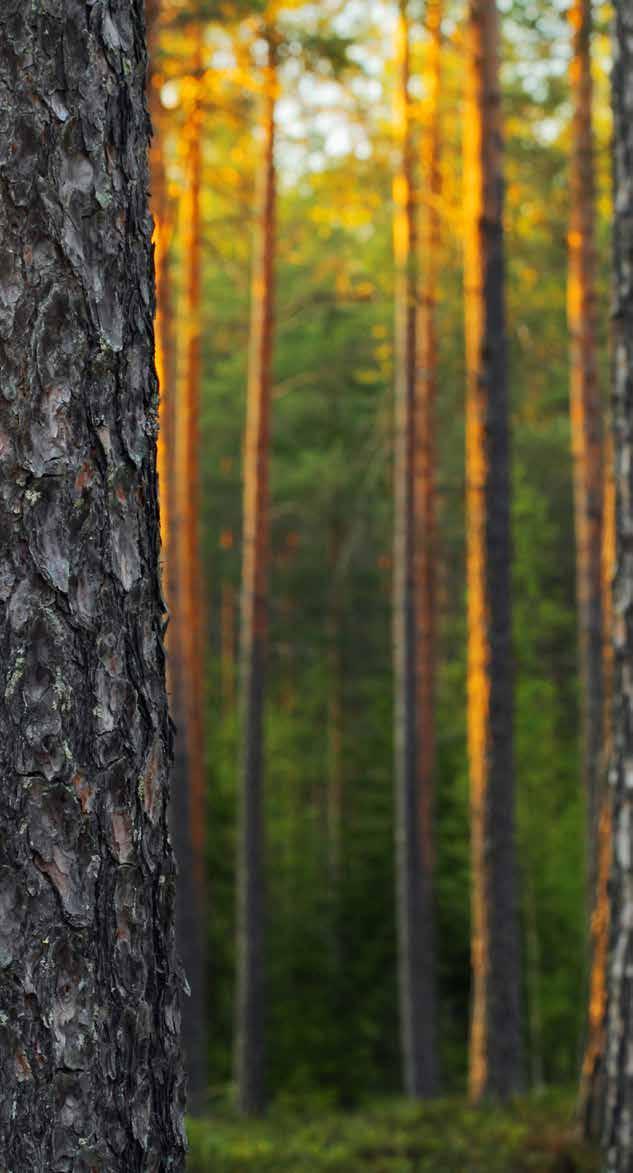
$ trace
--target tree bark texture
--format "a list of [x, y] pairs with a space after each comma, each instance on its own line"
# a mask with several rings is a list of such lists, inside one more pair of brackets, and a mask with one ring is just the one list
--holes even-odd
[[630, 715], [633, 696], [633, 548], [630, 541], [633, 530], [633, 287], [631, 276], [633, 262], [633, 9], [628, 0], [616, 0], [612, 87], [614, 114], [614, 355], [613, 414], [616, 505], [616, 542], [613, 593], [613, 633], [614, 663], [612, 753], [609, 781], [612, 791], [612, 865], [610, 887], [610, 948], [609, 952], [606, 1039], [606, 1100], [603, 1138], [607, 1173], [631, 1173], [633, 1169], [633, 1069], [631, 1063], [631, 1040], [633, 1036], [633, 728]]
[[201, 381], [201, 218], [203, 95], [203, 28], [196, 23], [191, 67], [194, 80], [194, 96], [185, 127], [187, 186], [183, 202], [184, 332], [182, 371], [173, 412], [173, 445], [169, 458], [174, 470], [167, 483], [174, 500], [169, 525], [168, 566], [172, 620], [168, 636], [168, 680], [176, 729], [172, 827], [181, 877], [177, 910], [178, 941], [191, 993], [183, 1008], [183, 1039], [189, 1083], [190, 1108], [198, 1112], [203, 1105], [207, 1084], [205, 954], [205, 838], [206, 814], [203, 724], [204, 635], [199, 534], [200, 499], [199, 476], [200, 452], [199, 428]]
[[573, 107], [571, 169], [571, 201], [568, 243], [568, 320], [570, 336], [570, 396], [574, 491], [577, 593], [582, 720], [582, 770], [587, 812], [587, 898], [590, 911], [595, 897], [597, 828], [600, 812], [603, 736], [602, 537], [603, 498], [602, 413], [598, 382], [595, 271], [595, 215], [592, 110], [591, 43], [591, 0], [574, 0], [569, 13], [572, 35], [571, 88]]
[[467, 94], [465, 136], [465, 287], [467, 382], [468, 739], [471, 798], [472, 902], [471, 922], [472, 992], [469, 1081], [471, 1098], [507, 1097], [517, 1090], [521, 1077], [521, 1013], [513, 745], [512, 652], [510, 593], [511, 565], [509, 415], [506, 361], [504, 286], [502, 127], [499, 81], [499, 18], [494, 0], [470, 0], [467, 36]]
[[[605, 1030], [607, 999], [607, 971], [610, 923], [609, 888], [612, 848], [612, 788], [603, 783], [601, 788], [596, 855], [596, 882], [590, 929], [591, 937], [591, 956], [587, 1034], [580, 1084], [580, 1115], [586, 1137], [591, 1141], [599, 1141], [603, 1126], [605, 1070]], [[606, 780], [612, 752], [613, 677], [614, 673], [612, 584], [615, 566], [615, 489], [612, 436], [609, 432], [605, 446], [602, 563], [603, 668], [603, 694], [604, 700], [602, 769]]]
[[416, 431], [414, 505], [415, 511], [415, 564], [417, 619], [417, 756], [421, 884], [421, 915], [418, 930], [422, 937], [421, 948], [426, 961], [422, 978], [424, 985], [421, 1000], [422, 1028], [426, 1043], [429, 1092], [437, 1089], [439, 1075], [436, 1032], [437, 1010], [435, 963], [434, 811], [436, 744], [437, 604], [437, 568], [438, 556], [436, 488], [436, 408], [438, 377], [437, 293], [441, 243], [441, 169], [442, 0], [428, 0], [426, 21], [430, 42], [427, 69], [429, 83], [428, 122], [424, 128], [419, 243], [420, 294], [417, 312], [417, 358], [415, 418]]
[[166, 823], [171, 739], [164, 678], [156, 470], [157, 384], [153, 366], [154, 285], [147, 200], [149, 122], [144, 99], [146, 59], [143, 7], [139, 0], [111, 0], [108, 5], [77, 0], [27, 6], [10, 0], [0, 10], [0, 389], [0, 633], [3, 680], [0, 692], [0, 740], [3, 783], [0, 807], [0, 1055], [4, 1091], [0, 1108], [0, 1166], [17, 1171], [113, 1170], [121, 1173], [184, 1169], [183, 1088], [179, 1042], [179, 972], [174, 949], [174, 866]]
[[428, 1012], [429, 977], [433, 964], [425, 934], [423, 869], [418, 776], [416, 594], [415, 561], [416, 329], [416, 220], [410, 84], [409, 29], [406, 0], [400, 0], [396, 33], [396, 86], [394, 119], [398, 161], [394, 184], [395, 338], [394, 439], [393, 657], [394, 677], [394, 748], [395, 752], [397, 904], [400, 1030], [404, 1088], [408, 1096], [422, 1097], [433, 1093], [435, 1077]]
[[267, 634], [269, 547], [269, 449], [272, 361], [274, 334], [274, 287], [276, 196], [275, 145], [275, 113], [277, 94], [277, 54], [275, 29], [269, 26], [265, 31], [268, 50], [262, 101], [263, 142], [257, 194], [257, 221], [252, 280], [249, 367], [244, 457], [243, 553], [241, 612], [241, 706], [242, 740], [240, 819], [238, 836], [237, 981], [235, 1051], [235, 1072], [239, 1108], [246, 1115], [260, 1114], [264, 1105], [264, 1045], [265, 1013], [264, 976], [264, 913], [263, 728]]

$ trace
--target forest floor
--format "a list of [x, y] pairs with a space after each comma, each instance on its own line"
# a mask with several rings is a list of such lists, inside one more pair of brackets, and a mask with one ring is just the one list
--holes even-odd
[[187, 1173], [348, 1173], [553, 1173], [598, 1173], [598, 1157], [580, 1143], [573, 1117], [574, 1097], [557, 1091], [519, 1099], [503, 1110], [469, 1108], [461, 1099], [444, 1099], [428, 1105], [413, 1105], [397, 1100], [372, 1103], [353, 1113], [329, 1113], [317, 1108], [303, 1114], [277, 1109], [261, 1122], [247, 1124], [227, 1115], [189, 1122], [190, 1153]]

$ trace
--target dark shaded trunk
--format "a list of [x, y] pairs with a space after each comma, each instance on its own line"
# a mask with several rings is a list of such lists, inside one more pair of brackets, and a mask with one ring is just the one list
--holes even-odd
[[595, 897], [597, 828], [602, 788], [603, 693], [602, 582], [601, 567], [603, 495], [602, 439], [602, 411], [598, 384], [597, 353], [594, 222], [595, 218], [592, 111], [591, 46], [591, 0], [574, 0], [569, 13], [572, 35], [571, 90], [573, 103], [570, 224], [568, 242], [568, 320], [570, 335], [570, 397], [574, 487], [577, 596], [582, 717], [582, 770], [587, 812], [587, 906], [590, 913]]
[[504, 286], [502, 128], [499, 82], [499, 18], [494, 0], [470, 0], [467, 36], [467, 96], [465, 134], [465, 286], [467, 378], [468, 737], [471, 798], [472, 890], [472, 997], [469, 1082], [471, 1098], [506, 1097], [517, 1091], [521, 1080], [521, 1012], [513, 744], [513, 702], [510, 579], [511, 569], [509, 412], [506, 361]]
[[4, 1089], [0, 1111], [0, 1164], [17, 1171], [107, 1168], [124, 1172], [184, 1169], [178, 979], [173, 930], [174, 866], [166, 822], [171, 739], [164, 679], [156, 462], [157, 385], [153, 367], [153, 279], [147, 194], [148, 119], [143, 95], [146, 65], [143, 7], [139, 0], [111, 0], [107, 10], [78, 0], [63, 0], [53, 7], [4, 5], [0, 14], [0, 207], [3, 289], [0, 303], [1, 432], [0, 627], [4, 673], [0, 707], [2, 771], [0, 888], [3, 913], [0, 928], [0, 1050]]
[[633, 529], [633, 495], [631, 489], [631, 468], [633, 464], [633, 286], [630, 279], [633, 262], [633, 9], [627, 0], [616, 0], [612, 89], [614, 113], [614, 308], [613, 331], [614, 354], [613, 407], [615, 493], [616, 497], [615, 568], [613, 587], [613, 677], [612, 750], [609, 781], [613, 797], [612, 815], [613, 843], [610, 886], [610, 940], [607, 991], [608, 1006], [606, 1027], [604, 1148], [607, 1173], [630, 1173], [633, 1168], [633, 1130], [631, 1126], [631, 1105], [633, 1098], [633, 1070], [631, 1064], [631, 1039], [633, 1035], [633, 789], [632, 784], [633, 728], [630, 715], [633, 702], [633, 612], [631, 540]]
[[276, 41], [274, 29], [265, 30], [269, 58], [264, 72], [263, 117], [264, 136], [257, 194], [257, 224], [252, 282], [249, 369], [244, 457], [243, 562], [241, 612], [241, 699], [242, 743], [240, 817], [238, 840], [238, 914], [235, 1070], [239, 1110], [250, 1115], [261, 1112], [264, 1105], [264, 913], [263, 724], [267, 635], [269, 540], [269, 444], [272, 352], [273, 344], [276, 177], [275, 172], [275, 112], [277, 88]]
[[396, 33], [396, 89], [395, 130], [399, 159], [394, 185], [395, 332], [394, 461], [393, 648], [394, 684], [394, 742], [395, 756], [397, 900], [400, 1027], [404, 1088], [408, 1096], [419, 1097], [433, 1093], [435, 1082], [432, 1042], [427, 1032], [428, 974], [434, 960], [426, 953], [422, 854], [424, 847], [420, 830], [420, 808], [418, 786], [415, 537], [416, 237], [408, 19], [406, 0], [401, 0]]

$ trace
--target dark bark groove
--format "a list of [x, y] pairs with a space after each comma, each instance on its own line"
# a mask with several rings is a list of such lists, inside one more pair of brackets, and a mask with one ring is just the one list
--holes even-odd
[[0, 798], [0, 1166], [17, 1172], [183, 1170], [182, 1083], [179, 1045], [179, 972], [173, 949], [174, 864], [166, 828], [171, 739], [164, 680], [156, 475], [157, 384], [153, 369], [153, 277], [147, 197], [148, 120], [144, 98], [146, 58], [142, 0], [41, 0], [36, 4], [5, 0], [0, 10], [0, 664], [0, 758], [3, 782]]

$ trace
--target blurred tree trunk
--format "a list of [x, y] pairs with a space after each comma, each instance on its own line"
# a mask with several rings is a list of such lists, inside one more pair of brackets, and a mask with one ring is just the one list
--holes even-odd
[[494, 0], [469, 0], [467, 94], [465, 133], [465, 294], [467, 367], [467, 565], [468, 587], [468, 731], [471, 798], [472, 880], [472, 993], [469, 1088], [474, 1101], [488, 1096], [504, 1098], [515, 1092], [521, 1083], [521, 1007], [513, 748], [513, 700], [510, 580], [511, 570], [509, 413], [507, 382], [504, 289], [502, 123], [499, 83], [499, 18]]
[[[330, 523], [329, 544], [330, 590], [327, 623], [328, 702], [328, 774], [326, 819], [328, 852], [328, 876], [331, 904], [338, 924], [336, 909], [340, 890], [344, 787], [343, 762], [343, 725], [344, 709], [343, 698], [342, 629], [342, 599], [340, 575], [338, 567], [342, 540], [342, 528], [339, 518]], [[338, 929], [335, 927], [335, 952], [338, 956]]]
[[155, 434], [158, 401], [153, 359], [153, 277], [148, 206], [145, 22], [141, 0], [110, 0], [106, 18], [89, 5], [60, 0], [53, 16], [46, 5], [0, 8], [0, 81], [13, 149], [3, 153], [0, 193], [4, 280], [11, 280], [11, 299], [0, 299], [0, 364], [13, 380], [14, 398], [2, 400], [0, 547], [3, 587], [0, 614], [4, 681], [0, 701], [0, 744], [2, 748], [0, 987], [3, 1096], [0, 1108], [0, 1163], [14, 1170], [108, 1169], [135, 1173], [161, 1167], [184, 1171], [178, 977], [173, 928], [174, 866], [167, 825], [171, 733], [165, 692]]
[[423, 872], [417, 740], [417, 670], [415, 553], [416, 337], [416, 221], [410, 85], [409, 27], [406, 0], [400, 0], [396, 37], [395, 135], [398, 152], [398, 167], [394, 180], [395, 348], [393, 622], [394, 702], [394, 728], [396, 807], [397, 899], [400, 1023], [404, 1089], [410, 1097], [430, 1096], [436, 1088], [432, 1036], [428, 1034], [428, 976], [433, 964], [425, 934], [429, 924], [424, 914]]
[[573, 465], [580, 678], [582, 699], [582, 769], [587, 811], [587, 883], [588, 909], [592, 907], [595, 895], [597, 830], [602, 794], [603, 734], [603, 652], [601, 575], [603, 495], [602, 414], [598, 381], [597, 360], [594, 221], [595, 215], [592, 109], [591, 48], [591, 0], [573, 0], [569, 15], [572, 32], [571, 90], [573, 105], [571, 172], [571, 206], [568, 245], [568, 319], [570, 335], [570, 397]]
[[236, 592], [233, 583], [228, 579], [222, 582], [221, 595], [220, 665], [222, 706], [224, 718], [228, 718], [234, 713], [236, 698], [235, 680], [236, 676], [235, 652], [236, 646]]
[[191, 68], [195, 84], [193, 104], [185, 127], [187, 188], [183, 202], [184, 338], [182, 378], [179, 382], [173, 434], [174, 485], [173, 508], [168, 524], [170, 544], [167, 553], [171, 596], [169, 602], [173, 612], [168, 645], [172, 710], [176, 726], [175, 776], [172, 827], [178, 854], [181, 882], [178, 916], [179, 945], [191, 992], [183, 1011], [183, 1035], [189, 1080], [191, 1111], [201, 1110], [207, 1086], [205, 948], [206, 925], [205, 894], [205, 825], [204, 750], [202, 732], [203, 656], [203, 615], [199, 545], [199, 446], [201, 290], [201, 192], [203, 92], [203, 28], [198, 23], [193, 30], [194, 44]]
[[239, 1108], [246, 1115], [261, 1113], [265, 1100], [264, 1071], [264, 912], [263, 726], [267, 632], [269, 548], [269, 438], [274, 327], [274, 285], [276, 194], [275, 153], [275, 113], [277, 93], [277, 53], [275, 29], [268, 23], [264, 32], [267, 48], [262, 105], [263, 142], [257, 194], [257, 223], [252, 280], [249, 366], [244, 459], [243, 560], [241, 614], [241, 694], [242, 744], [240, 818], [238, 837], [237, 982], [235, 1048], [235, 1074]]
[[615, 571], [613, 589], [613, 645], [614, 649], [612, 758], [609, 777], [613, 795], [613, 843], [611, 877], [609, 886], [610, 938], [605, 1063], [605, 1116], [603, 1132], [605, 1167], [612, 1173], [629, 1173], [633, 1167], [633, 1131], [631, 1127], [631, 1104], [633, 1097], [633, 1072], [630, 1059], [633, 1030], [633, 919], [631, 912], [633, 881], [633, 789], [631, 782], [633, 755], [633, 727], [630, 714], [633, 701], [633, 594], [630, 589], [633, 572], [630, 535], [633, 530], [633, 496], [631, 492], [631, 468], [633, 464], [633, 414], [631, 394], [633, 379], [633, 235], [630, 228], [633, 222], [633, 10], [628, 0], [616, 0], [612, 86], [614, 113], [614, 355], [613, 410], [616, 517]]
[[430, 43], [427, 71], [430, 89], [423, 164], [422, 206], [420, 212], [419, 266], [421, 275], [420, 298], [417, 313], [417, 339], [415, 487], [415, 566], [417, 618], [417, 758], [420, 835], [421, 903], [419, 931], [422, 939], [421, 946], [426, 962], [421, 978], [424, 985], [421, 1002], [424, 1019], [422, 1031], [427, 1044], [427, 1091], [436, 1091], [438, 1083], [438, 1064], [436, 1030], [437, 1008], [435, 965], [434, 810], [436, 747], [437, 596], [436, 407], [438, 377], [437, 291], [441, 243], [440, 203], [442, 186], [441, 171], [442, 0], [428, 0], [426, 20]]
[[614, 679], [612, 583], [615, 567], [616, 527], [616, 503], [613, 438], [610, 432], [605, 443], [602, 576], [604, 735], [599, 821], [597, 827], [596, 884], [591, 923], [591, 967], [590, 971], [587, 1037], [580, 1084], [580, 1114], [587, 1140], [600, 1141], [604, 1119], [605, 1091], [605, 1030], [607, 1006], [607, 973], [610, 925], [609, 886], [612, 850], [612, 793], [607, 781], [613, 747], [613, 693]]

